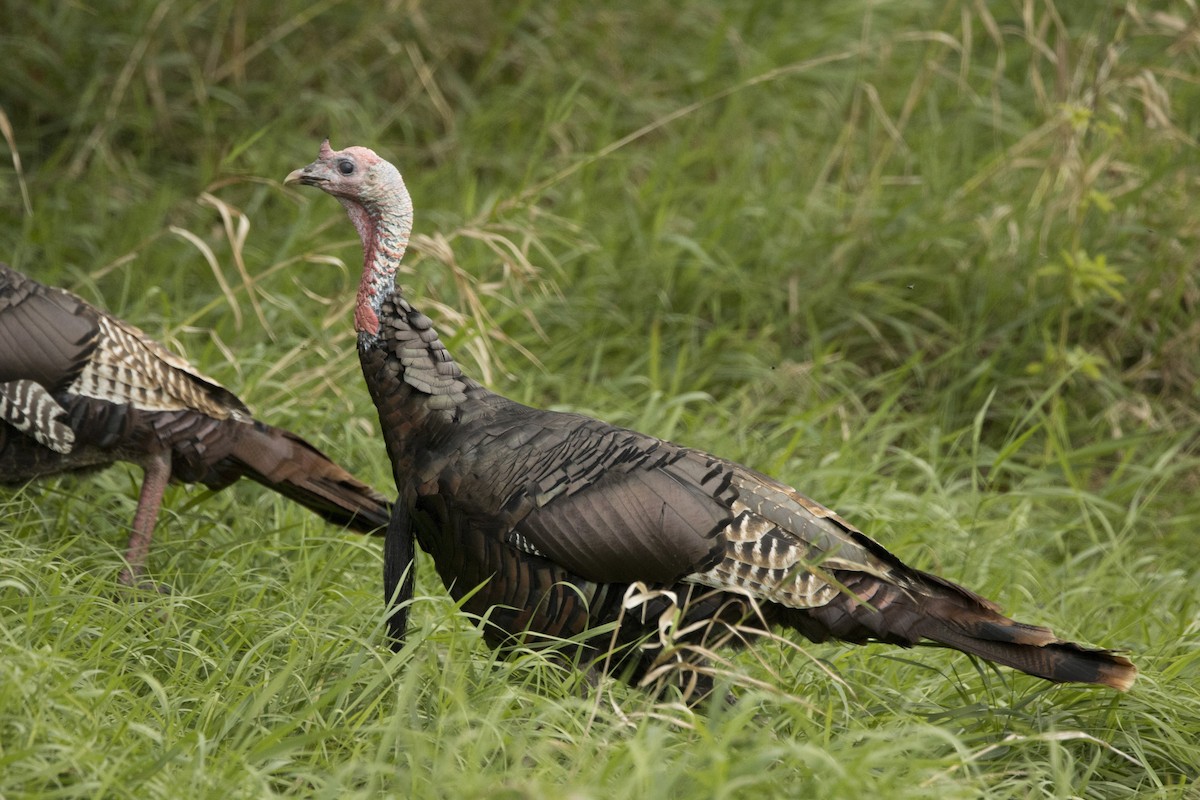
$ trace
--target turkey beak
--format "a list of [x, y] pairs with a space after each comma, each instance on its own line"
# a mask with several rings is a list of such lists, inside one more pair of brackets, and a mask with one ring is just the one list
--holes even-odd
[[297, 169], [288, 174], [284, 181], [284, 185], [298, 184], [315, 186], [326, 180], [315, 173], [321, 162], [315, 162], [303, 168]]

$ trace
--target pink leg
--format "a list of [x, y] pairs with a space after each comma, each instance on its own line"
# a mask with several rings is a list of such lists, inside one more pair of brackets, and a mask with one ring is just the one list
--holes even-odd
[[154, 454], [145, 465], [144, 477], [139, 498], [138, 507], [133, 520], [132, 533], [128, 542], [126, 557], [127, 567], [121, 572], [119, 579], [121, 583], [130, 586], [140, 586], [140, 579], [143, 572], [161, 503], [171, 472], [170, 453]]

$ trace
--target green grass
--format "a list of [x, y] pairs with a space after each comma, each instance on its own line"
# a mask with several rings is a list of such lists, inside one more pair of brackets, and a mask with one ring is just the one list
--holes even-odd
[[849, 517], [911, 564], [940, 572], [997, 600], [1014, 616], [1099, 645], [1128, 649], [1143, 673], [1130, 694], [1048, 684], [944, 651], [766, 641], [749, 653], [719, 653], [740, 703], [695, 711], [613, 682], [593, 688], [531, 653], [499, 661], [450, 602], [427, 561], [420, 562], [414, 636], [394, 655], [382, 637], [379, 544], [334, 529], [252, 486], [170, 489], [149, 567], [170, 597], [126, 596], [114, 584], [141, 474], [132, 467], [0, 493], [0, 797], [748, 797], [1191, 797], [1200, 785], [1200, 287], [1195, 196], [1200, 130], [1200, 52], [1190, 3], [925, 2], [556, 4], [281, 2], [134, 2], [118, 16], [80, 4], [14, 4], [0, 33], [0, 260], [84, 295], [177, 347], [272, 422], [297, 429], [379, 487], [391, 476], [355, 359], [349, 309], [361, 255], [350, 225], [330, 198], [280, 187], [285, 173], [312, 160], [320, 139], [371, 146], [402, 168], [418, 209], [405, 282], [467, 367], [501, 393], [542, 406], [579, 410], [730, 457], [782, 478]]

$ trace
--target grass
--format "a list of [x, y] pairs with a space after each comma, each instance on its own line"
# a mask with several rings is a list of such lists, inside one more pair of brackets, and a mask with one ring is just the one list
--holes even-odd
[[170, 597], [126, 596], [114, 586], [140, 475], [132, 467], [0, 493], [0, 797], [637, 796], [1190, 797], [1200, 781], [1199, 335], [1195, 182], [1200, 115], [1200, 52], [1192, 3], [923, 2], [615, 4], [243, 3], [135, 3], [119, 17], [77, 3], [10, 8], [0, 68], [0, 258], [48, 282], [67, 286], [177, 347], [271, 421], [300, 431], [376, 486], [391, 478], [354, 355], [349, 311], [360, 253], [350, 225], [327, 197], [281, 189], [282, 176], [312, 159], [320, 139], [371, 145], [402, 168], [417, 205], [417, 233], [403, 279], [469, 370], [516, 400], [584, 412], [722, 454], [782, 478], [842, 512], [912, 564], [942, 573], [1067, 636], [1130, 651], [1143, 675], [1128, 695], [1047, 684], [943, 651], [765, 641], [751, 653], [720, 653], [740, 703], [695, 711], [612, 682], [591, 689], [532, 653], [498, 660], [421, 562], [413, 639], [398, 655], [382, 642], [378, 544], [339, 532], [254, 487], [170, 489], [149, 567]]

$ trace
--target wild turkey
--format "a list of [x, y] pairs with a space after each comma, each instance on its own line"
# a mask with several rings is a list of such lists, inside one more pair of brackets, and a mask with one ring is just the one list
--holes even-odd
[[381, 531], [389, 523], [390, 503], [296, 434], [255, 420], [240, 399], [133, 326], [107, 314], [65, 290], [46, 286], [0, 263], [0, 484], [19, 485], [46, 475], [103, 468], [121, 460], [142, 466], [145, 472], [121, 581], [132, 585], [140, 580], [167, 481], [200, 482], [218, 490], [245, 476], [296, 501], [335, 524], [366, 533]]
[[[432, 557], [440, 577], [465, 610], [483, 620], [484, 635], [493, 646], [509, 642], [571, 642], [580, 666], [595, 665], [615, 643], [626, 679], [639, 680], [654, 666], [652, 652], [631, 645], [657, 632], [661, 615], [678, 603], [678, 644], [700, 646], [747, 618], [789, 627], [814, 640], [880, 641], [907, 647], [927, 639], [1052, 681], [1098, 683], [1125, 691], [1137, 672], [1125, 656], [1057, 639], [1049, 629], [1011, 621], [993, 603], [943, 578], [913, 569], [831, 511], [776, 480], [732, 462], [580, 415], [534, 409], [503, 398], [464, 375], [441, 343], [430, 319], [411, 305], [394, 282], [413, 225], [411, 200], [397, 168], [364, 147], [333, 151], [326, 140], [315, 162], [288, 175], [285, 182], [315, 186], [340, 200], [361, 237], [366, 256], [354, 314], [362, 370], [377, 408], [399, 491], [385, 543], [385, 593], [392, 606], [390, 625], [395, 642], [404, 636], [411, 585], [412, 536]], [[617, 622], [616, 632], [585, 640], [586, 630]]]

